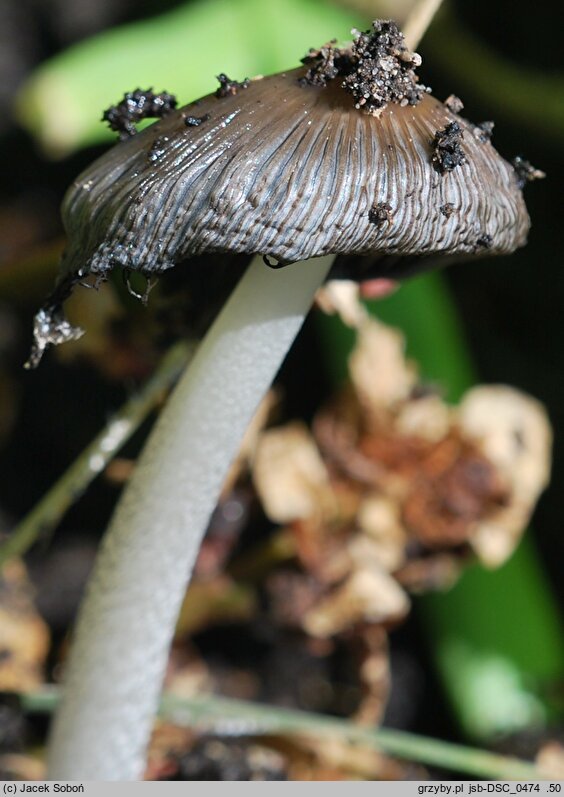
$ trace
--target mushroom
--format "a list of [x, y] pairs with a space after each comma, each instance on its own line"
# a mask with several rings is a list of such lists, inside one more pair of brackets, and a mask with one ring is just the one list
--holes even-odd
[[203, 535], [229, 465], [255, 409], [275, 375], [303, 321], [316, 290], [329, 273], [360, 279], [376, 275], [391, 277], [454, 257], [509, 253], [525, 243], [529, 221], [514, 168], [500, 157], [489, 141], [473, 135], [474, 127], [428, 93], [414, 73], [421, 58], [408, 50], [395, 23], [380, 20], [345, 49], [330, 44], [306, 56], [303, 67], [269, 77], [237, 83], [221, 75], [219, 92], [178, 110], [168, 95], [166, 113], [152, 126], [134, 135], [127, 118], [121, 128], [123, 141], [99, 159], [76, 180], [64, 200], [63, 214], [69, 241], [57, 287], [36, 320], [31, 366], [38, 362], [46, 346], [81, 334], [63, 318], [61, 306], [75, 285], [89, 275], [104, 280], [115, 267], [152, 277], [195, 255], [231, 252], [257, 256], [218, 316], [160, 418], [117, 509], [105, 539], [82, 608], [67, 673], [65, 695], [52, 732], [49, 777], [59, 779], [131, 779], [140, 775], [178, 609]]

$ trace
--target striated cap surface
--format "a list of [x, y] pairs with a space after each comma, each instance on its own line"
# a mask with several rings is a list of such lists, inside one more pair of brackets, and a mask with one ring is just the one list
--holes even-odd
[[[384, 259], [477, 255], [510, 253], [525, 243], [530, 223], [514, 167], [498, 155], [485, 132], [456, 114], [451, 103], [442, 104], [419, 83], [415, 70], [422, 59], [407, 50], [395, 23], [377, 21], [369, 33], [357, 33], [351, 48], [339, 49], [331, 43], [309, 53], [302, 68], [238, 84], [221, 74], [219, 91], [178, 110], [168, 101], [164, 117], [135, 136], [126, 117], [120, 142], [82, 173], [68, 191], [63, 204], [63, 218], [68, 237], [60, 281], [44, 311], [43, 330], [52, 322], [51, 339], [44, 334], [43, 345], [61, 339], [60, 306], [75, 283], [91, 273], [103, 277], [116, 267], [151, 275], [163, 271], [188, 258], [207, 253], [262, 254], [282, 264], [329, 254], [354, 257], [377, 254]], [[136, 115], [139, 111], [139, 92], [134, 92], [110, 112], [121, 119], [134, 98]]]
[[[98, 273], [119, 266], [150, 273], [167, 269], [182, 259], [207, 252], [263, 253], [286, 263], [326, 254], [363, 254], [378, 251], [405, 255], [437, 253], [507, 253], [525, 244], [529, 220], [513, 167], [500, 157], [492, 145], [477, 138], [472, 125], [426, 94], [416, 106], [389, 103], [377, 117], [355, 108], [349, 94], [334, 80], [323, 87], [298, 83], [306, 71], [302, 68], [251, 82], [246, 89], [219, 99], [214, 94], [172, 113], [101, 157], [79, 177], [66, 195], [62, 212], [69, 239], [66, 268]], [[458, 140], [462, 161], [442, 174], [436, 163], [453, 163], [448, 149], [449, 125], [459, 129]], [[198, 126], [187, 126], [185, 118], [205, 118]], [[447, 145], [441, 149], [441, 134]]]

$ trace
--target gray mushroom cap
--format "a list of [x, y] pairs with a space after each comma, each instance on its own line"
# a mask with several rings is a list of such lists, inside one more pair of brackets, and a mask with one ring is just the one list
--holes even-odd
[[[104, 274], [117, 266], [149, 274], [159, 273], [192, 256], [215, 252], [258, 253], [288, 263], [328, 254], [351, 255], [383, 254], [404, 256], [506, 254], [525, 244], [530, 221], [513, 168], [473, 126], [427, 93], [417, 105], [389, 103], [375, 115], [358, 110], [337, 79], [324, 86], [299, 84], [307, 70], [301, 68], [249, 82], [248, 87], [222, 98], [212, 95], [175, 111], [99, 158], [72, 184], [63, 203], [63, 218], [69, 241], [62, 268], [67, 274]], [[459, 126], [459, 138], [464, 158], [451, 170], [437, 170], [437, 135], [454, 123]], [[185, 119], [197, 117], [202, 123], [188, 126]]]
[[[299, 69], [239, 84], [219, 75], [220, 90], [177, 111], [174, 96], [136, 90], [104, 113], [104, 119], [126, 139], [93, 163], [68, 190], [62, 208], [68, 242], [57, 286], [35, 318], [34, 343], [28, 366], [36, 366], [46, 347], [81, 335], [64, 318], [61, 306], [76, 284], [91, 274], [102, 281], [116, 267], [150, 276], [205, 254], [223, 254], [223, 260], [259, 254], [274, 266], [331, 254], [337, 257], [330, 276], [362, 280], [376, 276], [396, 278], [461, 257], [510, 253], [525, 243], [530, 223], [521, 191], [524, 182], [543, 175], [521, 159], [509, 165], [490, 144], [493, 122], [475, 126], [456, 114], [463, 105], [454, 97], [441, 104], [419, 82], [415, 71], [422, 58], [408, 50], [395, 22], [376, 20], [366, 34], [357, 32], [350, 48], [338, 48], [331, 43], [310, 52]], [[134, 121], [155, 113], [163, 118], [136, 135]]]

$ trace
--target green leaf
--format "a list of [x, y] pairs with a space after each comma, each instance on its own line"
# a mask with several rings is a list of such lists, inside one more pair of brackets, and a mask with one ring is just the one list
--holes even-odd
[[532, 542], [526, 535], [518, 550], [503, 567], [495, 571], [488, 571], [477, 565], [468, 569], [460, 581], [446, 594], [427, 595], [420, 603], [427, 630], [432, 636], [433, 653], [447, 693], [468, 737], [485, 742], [495, 736], [548, 727], [562, 711], [562, 697], [558, 697], [564, 666], [564, 637], [560, 617]]
[[17, 104], [17, 113], [20, 121], [38, 140], [46, 152], [52, 156], [63, 156], [78, 148], [116, 138], [100, 120], [104, 109], [120, 100], [123, 94], [138, 87], [173, 92], [182, 105], [214, 90], [217, 86], [216, 75], [223, 72], [236, 79], [275, 72], [296, 66], [309, 47], [317, 46], [334, 37], [348, 40], [351, 27], [363, 23], [358, 14], [320, 0], [273, 0], [265, 4], [259, 0], [201, 0], [188, 3], [164, 15], [110, 30], [74, 46], [40, 66], [21, 90]]

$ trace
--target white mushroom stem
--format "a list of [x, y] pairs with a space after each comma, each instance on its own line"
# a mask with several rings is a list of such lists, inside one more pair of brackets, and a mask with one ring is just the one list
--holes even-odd
[[226, 475], [253, 414], [275, 376], [303, 322], [316, 290], [327, 276], [333, 257], [323, 257], [272, 271], [256, 257], [211, 328], [158, 420], [118, 507], [102, 545], [81, 611], [67, 669], [63, 702], [55, 721], [50, 741], [48, 778], [62, 780], [131, 780], [141, 777], [178, 612], [206, 529]]

